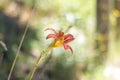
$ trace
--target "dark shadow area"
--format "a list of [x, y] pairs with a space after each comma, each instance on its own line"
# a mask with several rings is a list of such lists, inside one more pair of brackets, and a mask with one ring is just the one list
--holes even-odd
[[[0, 11], [0, 35], [3, 37], [0, 37], [0, 40], [4, 41], [8, 49], [8, 50], [9, 51], [0, 53], [0, 55], [3, 55], [2, 61], [0, 65], [0, 80], [6, 80], [7, 77], [12, 64], [16, 54], [16, 52], [18, 48], [20, 42], [23, 35], [23, 33], [25, 29], [25, 27], [27, 23], [23, 24], [24, 25], [19, 25], [18, 21], [19, 17], [18, 15], [18, 17], [14, 17], [8, 16], [1, 10]], [[34, 30], [30, 28], [29, 28], [27, 32], [28, 32], [25, 37], [23, 44], [20, 50], [20, 54], [24, 54], [25, 55], [30, 56], [30, 50], [32, 45], [31, 44], [30, 45], [31, 41], [36, 40], [38, 40], [36, 33], [36, 30]], [[15, 80], [17, 79], [13, 79], [16, 77], [14, 76], [12, 76], [12, 80]], [[29, 27], [31, 27], [30, 25]], [[0, 51], [2, 51], [1, 49]], [[14, 71], [13, 74], [14, 75]]]

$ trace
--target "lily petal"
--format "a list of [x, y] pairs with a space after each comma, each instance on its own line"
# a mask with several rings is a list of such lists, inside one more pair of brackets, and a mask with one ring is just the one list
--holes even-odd
[[54, 32], [54, 34], [58, 35], [56, 34], [59, 34], [55, 31], [56, 30], [52, 28], [49, 28], [45, 29], [45, 31], [50, 30]]
[[70, 37], [66, 39], [65, 38], [64, 43], [68, 43], [74, 40], [76, 38]]
[[65, 41], [67, 38], [72, 38], [74, 36], [70, 34], [66, 34], [64, 37]]
[[63, 44], [65, 50], [69, 50], [68, 49], [73, 53], [73, 52], [72, 48], [68, 45], [67, 44]]
[[63, 37], [64, 33], [65, 32], [59, 31], [58, 36], [59, 37]]
[[47, 39], [52, 38], [56, 38], [56, 35], [54, 34], [50, 34], [45, 38]]

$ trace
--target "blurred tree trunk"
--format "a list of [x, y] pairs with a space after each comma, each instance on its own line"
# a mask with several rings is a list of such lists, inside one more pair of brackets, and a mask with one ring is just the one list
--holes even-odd
[[98, 53], [96, 57], [98, 61], [100, 58], [100, 62], [101, 61], [106, 58], [106, 55], [108, 51], [108, 41], [109, 27], [110, 26], [109, 23], [109, 18], [110, 4], [110, 0], [97, 0], [97, 30], [96, 28], [97, 34], [97, 35], [96, 39], [97, 37], [96, 44], [97, 51]]
[[115, 12], [116, 16], [115, 14], [116, 18], [116, 30], [115, 28], [116, 34], [116, 40], [119, 40], [120, 38], [120, 0], [115, 0]]

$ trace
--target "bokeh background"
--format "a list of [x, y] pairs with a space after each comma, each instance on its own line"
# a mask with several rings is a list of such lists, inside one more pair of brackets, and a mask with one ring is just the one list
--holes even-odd
[[7, 78], [17, 51], [26, 26], [29, 26], [28, 30], [22, 45], [20, 49], [20, 52], [12, 74], [11, 80], [24, 80], [31, 70], [40, 53], [48, 47], [52, 40], [53, 39], [47, 40], [45, 38], [48, 33], [49, 35], [49, 31], [43, 31], [47, 28], [53, 28], [57, 30], [61, 30], [65, 32], [65, 33], [69, 33], [75, 36], [75, 40], [69, 44], [72, 46], [74, 52], [72, 56], [70, 51], [65, 51], [63, 47], [55, 48], [51, 51], [52, 55], [46, 59], [43, 59], [36, 72], [35, 73], [33, 80], [120, 80], [120, 23], [120, 0], [0, 0], [0, 41], [3, 41], [8, 49], [6, 52], [1, 44], [0, 47], [0, 80], [7, 80]]

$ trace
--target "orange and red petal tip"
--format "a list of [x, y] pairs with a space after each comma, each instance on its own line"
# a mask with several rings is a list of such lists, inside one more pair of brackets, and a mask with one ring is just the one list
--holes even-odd
[[64, 37], [65, 39], [75, 37], [71, 34], [66, 34]]
[[54, 34], [50, 34], [45, 38], [47, 39], [52, 38], [56, 38], [56, 35]]
[[56, 29], [51, 28], [47, 28], [46, 30], [45, 28], [45, 31], [50, 30], [54, 32], [56, 34], [58, 33], [54, 30]]
[[64, 40], [64, 43], [68, 43], [74, 40], [76, 38], [72, 37], [70, 38], [68, 38]]
[[63, 44], [65, 50], [68, 50], [69, 49], [73, 55], [73, 51], [71, 47], [72, 46], [66, 45], [68, 44]]

